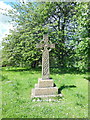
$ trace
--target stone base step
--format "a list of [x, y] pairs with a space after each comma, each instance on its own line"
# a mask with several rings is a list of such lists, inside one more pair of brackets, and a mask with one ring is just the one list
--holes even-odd
[[58, 88], [56, 87], [51, 87], [47, 88], [36, 88], [32, 89], [32, 96], [37, 96], [44, 95], [42, 96], [49, 95], [57, 95], [58, 93]]
[[58, 94], [58, 88], [54, 86], [53, 80], [51, 79], [42, 80], [40, 77], [38, 80], [38, 82], [39, 83], [35, 84], [35, 88], [32, 89], [32, 91], [31, 98], [36, 97], [47, 97], [52, 96], [50, 97], [54, 96], [57, 96]]
[[39, 78], [38, 81], [38, 86], [39, 88], [52, 87], [54, 86], [53, 80], [51, 79], [42, 80], [42, 78]]

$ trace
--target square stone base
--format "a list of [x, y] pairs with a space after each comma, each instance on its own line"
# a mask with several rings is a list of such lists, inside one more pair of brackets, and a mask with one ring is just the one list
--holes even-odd
[[38, 87], [40, 88], [53, 87], [53, 80], [51, 79], [42, 80], [40, 77], [38, 80]]
[[58, 88], [53, 86], [55, 85], [54, 84], [52, 79], [42, 80], [40, 77], [38, 80], [38, 84], [35, 84], [35, 88], [32, 89], [32, 91], [31, 98], [36, 97], [49, 97], [52, 96], [50, 97], [58, 95]]

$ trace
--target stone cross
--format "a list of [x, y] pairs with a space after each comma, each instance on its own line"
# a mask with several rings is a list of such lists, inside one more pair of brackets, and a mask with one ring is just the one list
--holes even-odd
[[42, 78], [43, 80], [48, 79], [49, 79], [50, 72], [49, 71], [49, 51], [51, 51], [50, 47], [51, 48], [55, 48], [55, 44], [53, 44], [49, 41], [48, 40], [48, 35], [46, 34], [43, 35], [43, 40], [41, 40], [40, 44], [37, 44], [36, 47], [38, 48], [42, 48]]

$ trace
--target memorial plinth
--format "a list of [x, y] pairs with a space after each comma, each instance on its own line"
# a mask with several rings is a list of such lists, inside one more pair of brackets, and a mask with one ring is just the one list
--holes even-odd
[[35, 88], [32, 89], [32, 93], [31, 95], [32, 99], [34, 97], [48, 97], [58, 95], [58, 88], [56, 87], [54, 87], [54, 83], [52, 79], [45, 79], [47, 80], [38, 79], [38, 83], [36, 85], [35, 83]]
[[35, 84], [35, 88], [32, 89], [31, 97], [33, 98], [34, 97], [48, 97], [57, 96], [58, 94], [58, 88], [53, 86], [55, 85], [54, 84], [53, 79], [51, 79], [49, 78], [50, 74], [49, 67], [49, 51], [50, 51], [52, 50], [48, 48], [55, 48], [55, 45], [53, 44], [49, 41], [48, 40], [48, 35], [44, 35], [43, 38], [44, 39], [40, 42], [41, 43], [37, 45], [37, 48], [43, 48], [42, 53], [42, 78], [40, 78], [39, 77], [38, 82], [39, 83]]

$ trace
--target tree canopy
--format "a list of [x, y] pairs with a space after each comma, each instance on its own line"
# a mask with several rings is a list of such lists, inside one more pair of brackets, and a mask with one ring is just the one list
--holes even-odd
[[2, 64], [3, 66], [7, 65], [14, 66], [21, 66], [26, 67], [24, 66], [35, 67], [41, 65], [41, 54], [42, 54], [40, 50], [37, 50], [36, 45], [38, 43], [43, 39], [43, 34], [44, 34], [48, 33], [49, 37], [49, 40], [53, 43], [55, 43], [55, 49], [51, 51], [50, 56], [50, 66], [52, 67], [67, 68], [75, 68], [82, 71], [87, 69], [88, 63], [88, 43], [90, 34], [90, 25], [89, 16], [88, 14], [90, 10], [89, 3], [67, 2], [28, 2], [26, 5], [18, 3], [16, 4], [17, 3], [12, 4], [13, 10], [10, 10], [8, 14], [12, 19], [13, 22], [14, 20], [15, 29], [10, 31], [11, 34], [7, 35], [7, 36], [3, 41], [3, 49]]

